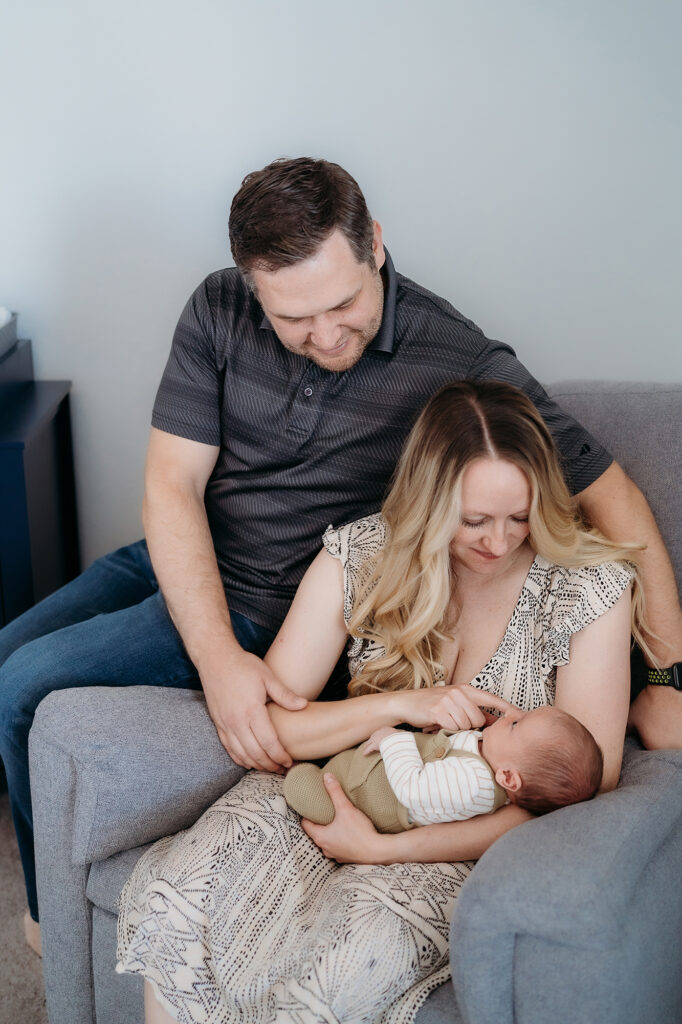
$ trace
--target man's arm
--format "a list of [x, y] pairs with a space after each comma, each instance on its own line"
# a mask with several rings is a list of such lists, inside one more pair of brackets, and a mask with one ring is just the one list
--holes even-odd
[[234, 635], [204, 505], [204, 491], [220, 449], [152, 428], [146, 463], [143, 520], [151, 560], [171, 617], [200, 676], [210, 713], [223, 746], [238, 764], [270, 771], [292, 764], [290, 756], [280, 743], [265, 707], [268, 698], [294, 711], [305, 706], [306, 700], [293, 694], [259, 658], [242, 650]]
[[[668, 666], [682, 659], [682, 615], [673, 568], [648, 503], [636, 485], [615, 461], [599, 478], [578, 495], [579, 505], [591, 523], [610, 539], [616, 541], [637, 541], [647, 546], [638, 556], [646, 606], [648, 626], [659, 639], [650, 640], [651, 649], [661, 665]], [[667, 686], [648, 686], [632, 705], [629, 722], [639, 733], [644, 745], [651, 749], [682, 746], [682, 694]]]

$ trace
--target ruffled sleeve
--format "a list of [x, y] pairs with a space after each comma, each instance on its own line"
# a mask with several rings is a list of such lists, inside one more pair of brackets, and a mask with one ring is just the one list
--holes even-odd
[[357, 520], [340, 528], [329, 526], [323, 535], [323, 543], [328, 552], [342, 563], [344, 578], [344, 621], [348, 623], [358, 594], [371, 573], [374, 558], [384, 545], [387, 531], [386, 524], [380, 512]]
[[572, 569], [555, 566], [546, 609], [543, 661], [547, 667], [566, 665], [569, 661], [571, 636], [583, 629], [613, 607], [633, 579], [633, 569], [626, 562], [613, 562], [594, 566]]

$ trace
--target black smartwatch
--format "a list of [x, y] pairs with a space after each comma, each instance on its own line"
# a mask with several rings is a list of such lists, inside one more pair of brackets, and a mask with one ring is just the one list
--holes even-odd
[[682, 691], [682, 662], [677, 662], [668, 668], [658, 669], [648, 668], [647, 677], [647, 681], [649, 685], [661, 685], [670, 686], [679, 691]]

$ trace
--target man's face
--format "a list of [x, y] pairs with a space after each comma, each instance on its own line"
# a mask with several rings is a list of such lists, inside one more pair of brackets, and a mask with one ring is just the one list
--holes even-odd
[[268, 319], [284, 347], [309, 359], [324, 369], [337, 372], [345, 371], [357, 363], [367, 346], [375, 337], [381, 324], [383, 308], [383, 287], [380, 270], [385, 261], [380, 225], [375, 222], [372, 264], [357, 261], [345, 236], [337, 229], [324, 241], [313, 257], [273, 272], [254, 270], [252, 276], [257, 296]]

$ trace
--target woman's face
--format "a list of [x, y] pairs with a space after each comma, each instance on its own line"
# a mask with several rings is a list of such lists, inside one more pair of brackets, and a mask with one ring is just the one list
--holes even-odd
[[462, 480], [462, 504], [460, 525], [451, 541], [450, 550], [456, 565], [478, 574], [493, 575], [503, 572], [513, 563], [515, 554], [527, 539], [529, 533], [528, 518], [531, 500], [531, 488], [526, 474], [513, 463], [485, 456], [474, 461], [465, 469]]

